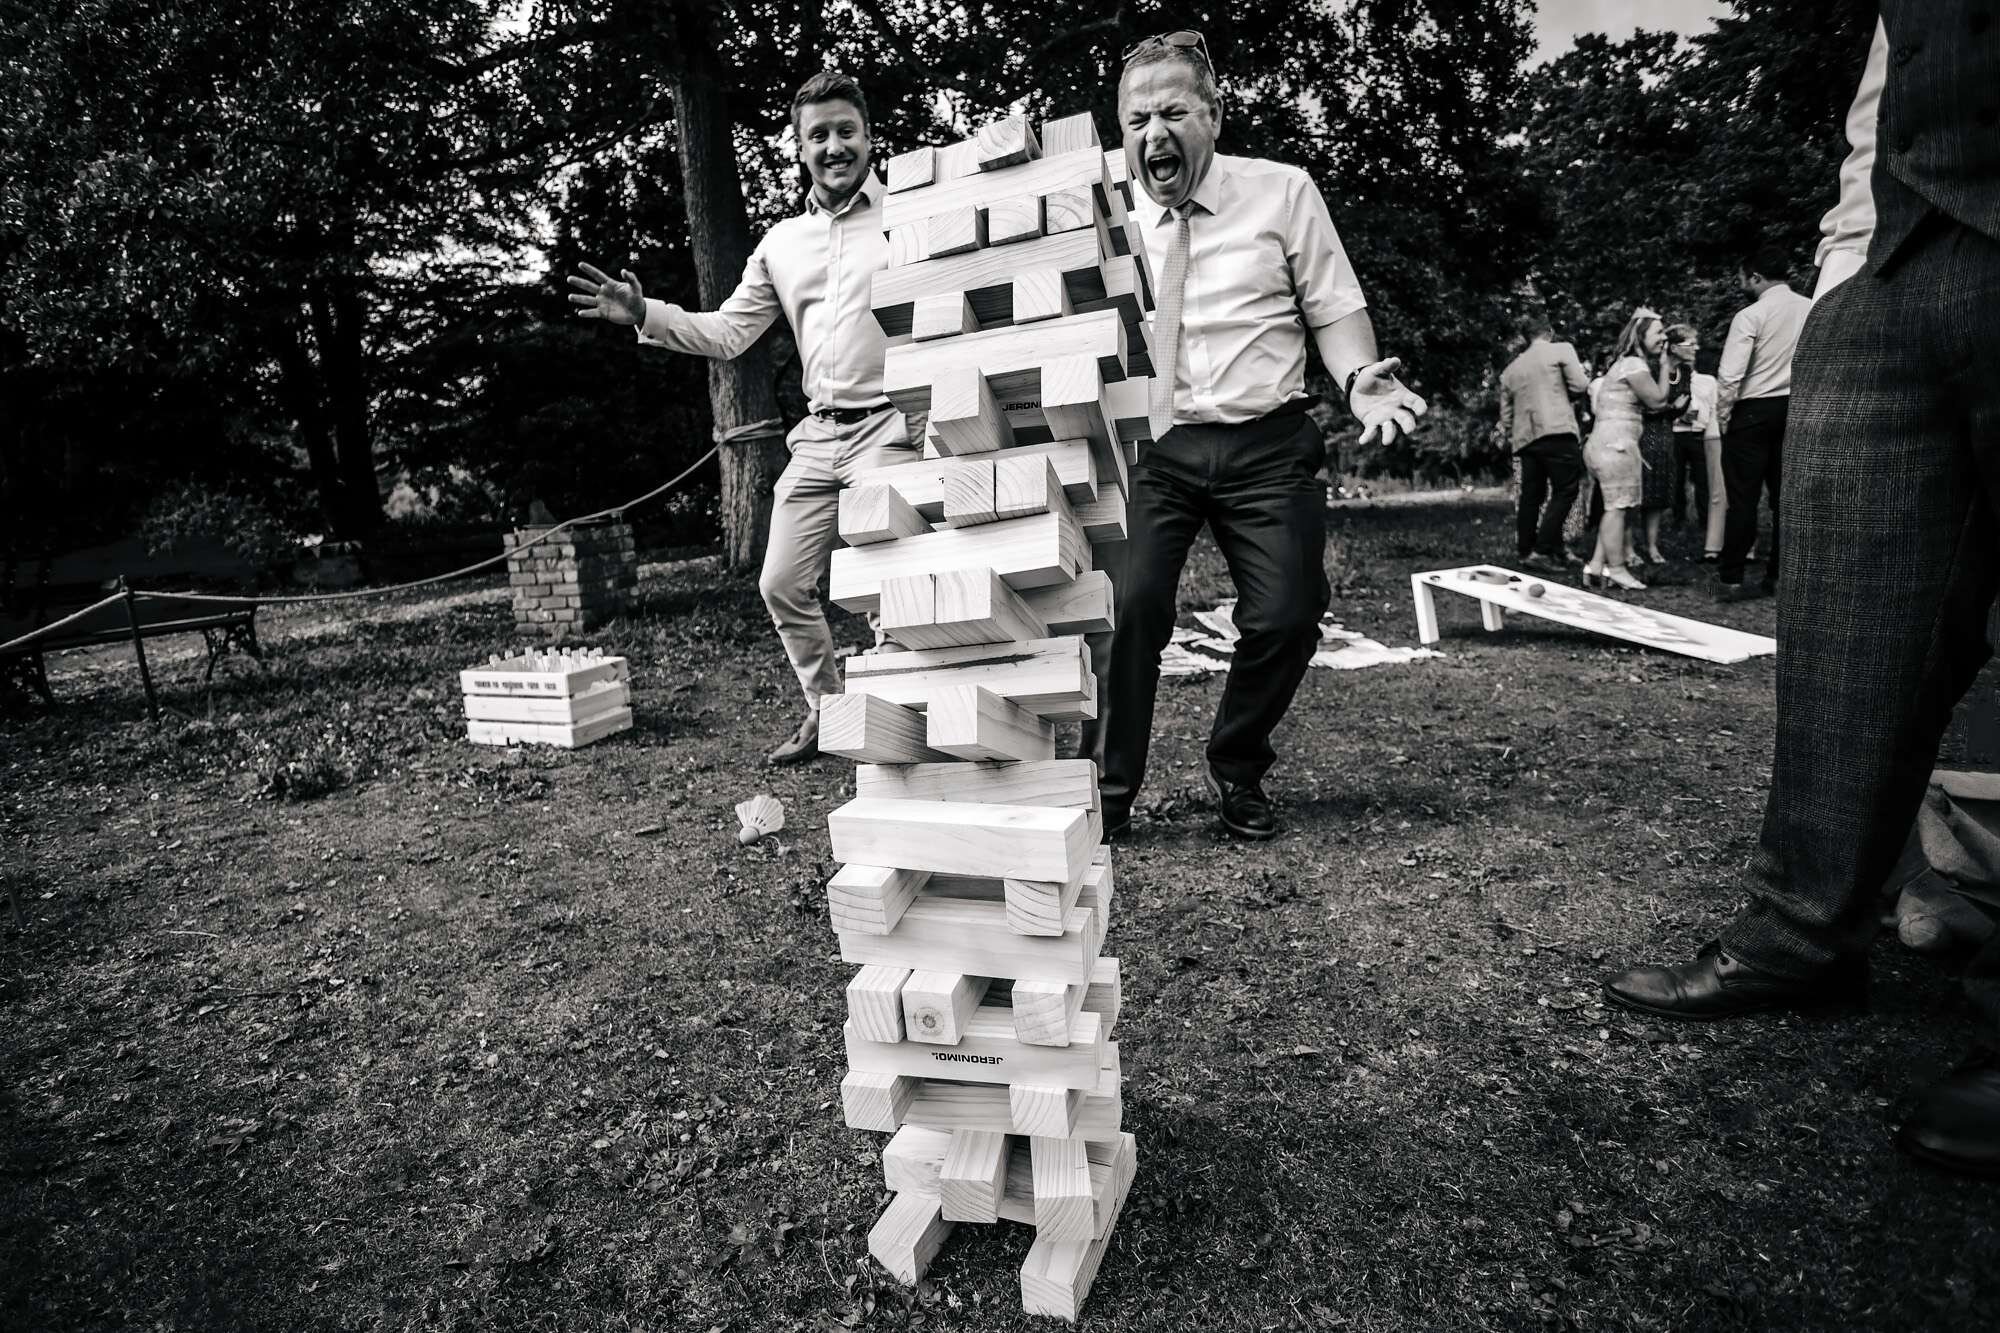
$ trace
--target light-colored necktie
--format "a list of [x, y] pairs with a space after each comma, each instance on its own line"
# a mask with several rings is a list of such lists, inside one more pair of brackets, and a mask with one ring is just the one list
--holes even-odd
[[1190, 214], [1194, 206], [1190, 200], [1174, 209], [1177, 219], [1164, 265], [1157, 305], [1151, 360], [1153, 375], [1149, 397], [1149, 421], [1153, 440], [1158, 441], [1172, 426], [1175, 382], [1179, 357], [1185, 281], [1190, 251]]

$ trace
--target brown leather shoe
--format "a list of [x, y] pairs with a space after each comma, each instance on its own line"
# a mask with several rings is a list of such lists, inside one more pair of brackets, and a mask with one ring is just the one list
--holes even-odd
[[1897, 1145], [1910, 1155], [1954, 1172], [2000, 1178], [2000, 1057], [1989, 1051], [1978, 1051], [1952, 1075], [1932, 1086], [1896, 1135]]
[[809, 709], [797, 730], [767, 756], [768, 763], [777, 767], [800, 763], [816, 758], [819, 752], [818, 745], [819, 714], [817, 709]]
[[1769, 1010], [1809, 1008], [1832, 1003], [1858, 1002], [1865, 997], [1866, 963], [1802, 982], [1765, 973], [1723, 952], [1717, 944], [1709, 943], [1689, 962], [1673, 966], [1640, 965], [1603, 982], [1605, 996], [1620, 1007], [1662, 1018], [1709, 1021]]

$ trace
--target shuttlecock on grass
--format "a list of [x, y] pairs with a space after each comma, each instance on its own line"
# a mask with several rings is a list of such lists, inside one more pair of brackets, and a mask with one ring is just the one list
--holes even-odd
[[748, 846], [766, 835], [780, 831], [785, 827], [784, 804], [776, 797], [766, 794], [760, 794], [735, 805], [735, 811], [742, 825], [737, 837], [739, 844]]

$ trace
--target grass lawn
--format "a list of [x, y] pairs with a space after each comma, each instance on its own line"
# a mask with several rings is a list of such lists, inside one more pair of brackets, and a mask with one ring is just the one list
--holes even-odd
[[[599, 639], [633, 660], [637, 728], [585, 751], [502, 752], [465, 743], [455, 672], [512, 642], [505, 601], [484, 596], [267, 613], [268, 673], [231, 665], [206, 696], [186, 645], [151, 648], [177, 712], [150, 728], [134, 671], [110, 653], [53, 664], [61, 707], [0, 721], [0, 883], [24, 904], [24, 930], [0, 914], [0, 1327], [23, 1330], [408, 1328], [729, 1330], [1024, 1329], [1016, 1281], [1026, 1230], [961, 1226], [918, 1291], [896, 1289], [866, 1258], [885, 1140], [840, 1123], [844, 968], [825, 918], [826, 816], [852, 782], [844, 760], [773, 773], [760, 757], [796, 721], [796, 689], [750, 583], [697, 562], [644, 581], [638, 610]], [[1686, 956], [1733, 912], [1766, 788], [1773, 714], [1770, 660], [1722, 668], [1528, 622], [1487, 637], [1469, 599], [1441, 598], [1447, 657], [1395, 668], [1310, 674], [1278, 743], [1288, 836], [1257, 847], [1225, 841], [1200, 803], [1198, 761], [1220, 680], [1168, 681], [1138, 836], [1117, 850], [1119, 896], [1107, 950], [1123, 959], [1125, 1107], [1141, 1173], [1082, 1322], [1094, 1330], [1726, 1329], [1992, 1329], [2000, 1291], [1995, 1191], [1911, 1166], [1887, 1147], [1898, 1114], [1967, 1041], [1968, 1015], [1949, 970], [1880, 944], [1871, 1012], [1667, 1028], [1604, 1009], [1596, 983], [1615, 964]], [[1511, 553], [1505, 508], [1481, 499], [1335, 514], [1336, 614], [1388, 644], [1413, 642], [1409, 571]], [[1699, 584], [1644, 593], [1646, 604], [1770, 633], [1771, 602], [1711, 609]], [[761, 789], [787, 802], [787, 834], [740, 849], [731, 805]], [[1184, 587], [1190, 609], [1227, 592], [1207, 545]]]

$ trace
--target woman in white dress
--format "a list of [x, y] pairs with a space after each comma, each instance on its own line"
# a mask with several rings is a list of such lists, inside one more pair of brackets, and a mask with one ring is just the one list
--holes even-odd
[[1636, 310], [1619, 337], [1611, 365], [1595, 395], [1595, 420], [1584, 450], [1584, 461], [1602, 497], [1605, 508], [1592, 557], [1582, 571], [1586, 587], [1600, 580], [1624, 589], [1643, 590], [1645, 586], [1626, 567], [1629, 513], [1640, 505], [1642, 496], [1642, 466], [1639, 445], [1645, 409], [1660, 409], [1667, 404], [1670, 375], [1666, 360], [1664, 328], [1660, 315], [1642, 306]]

